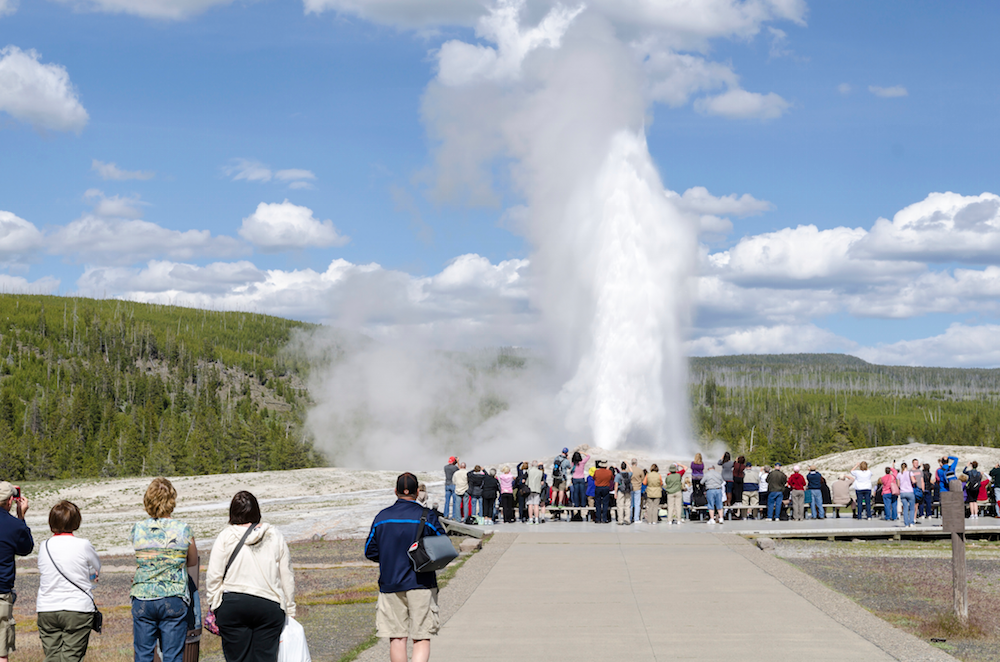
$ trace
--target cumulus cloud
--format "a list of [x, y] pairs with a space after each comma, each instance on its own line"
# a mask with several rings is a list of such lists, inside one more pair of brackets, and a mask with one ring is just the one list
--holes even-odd
[[762, 326], [733, 329], [718, 329], [711, 335], [705, 335], [687, 342], [685, 346], [689, 356], [714, 356], [740, 354], [791, 353], [834, 351], [843, 351], [854, 348], [855, 344], [831, 332], [811, 324]]
[[7, 294], [56, 294], [59, 292], [60, 280], [50, 276], [43, 277], [34, 281], [30, 281], [23, 277], [0, 273], [0, 292]]
[[903, 260], [921, 260], [931, 262], [957, 262], [981, 264], [1000, 264], [1000, 196], [990, 193], [973, 196], [965, 196], [951, 192], [929, 194], [924, 200], [908, 206], [894, 215], [893, 220], [879, 218], [867, 236], [854, 246], [854, 253], [861, 257]]
[[724, 235], [732, 231], [733, 226], [728, 216], [745, 217], [760, 214], [773, 208], [770, 202], [758, 200], [747, 193], [738, 198], [735, 194], [719, 197], [711, 195], [705, 187], [692, 187], [679, 196], [675, 191], [666, 190], [667, 198], [672, 200], [679, 210], [696, 216], [701, 234]]
[[729, 65], [710, 61], [699, 55], [680, 53], [664, 48], [651, 48], [644, 59], [644, 67], [648, 83], [648, 94], [651, 99], [673, 107], [685, 106], [694, 94], [726, 87], [734, 88], [738, 87], [738, 77]]
[[972, 326], [956, 323], [950, 326], [944, 333], [931, 337], [860, 348], [851, 353], [873, 363], [895, 365], [958, 367], [991, 367], [1000, 366], [1000, 345], [995, 341], [1000, 331], [1000, 326], [991, 324]]
[[78, 10], [87, 11], [127, 14], [147, 18], [167, 20], [182, 20], [202, 13], [213, 7], [230, 4], [233, 0], [57, 0]]
[[17, 9], [19, 4], [18, 0], [0, 0], [0, 17], [1, 17], [15, 13]]
[[103, 192], [97, 189], [88, 189], [84, 195], [84, 199], [94, 204], [92, 215], [103, 218], [112, 218], [137, 219], [142, 218], [143, 214], [141, 207], [146, 205], [138, 195], [126, 196], [115, 195], [110, 197], [106, 196]]
[[62, 65], [41, 63], [39, 53], [34, 50], [23, 51], [16, 46], [10, 45], [0, 50], [0, 112], [4, 112], [17, 120], [29, 123], [38, 130], [73, 131], [79, 133], [89, 121], [89, 115], [80, 102], [76, 91], [70, 80], [67, 70]]
[[720, 116], [732, 119], [773, 119], [779, 117], [791, 106], [785, 99], [775, 93], [763, 94], [735, 88], [721, 94], [696, 100], [695, 109], [704, 114]]
[[908, 96], [908, 92], [906, 88], [900, 85], [888, 87], [883, 87], [871, 85], [867, 88], [873, 95], [883, 98], [896, 98]]
[[7, 264], [19, 264], [32, 260], [36, 253], [44, 244], [44, 237], [34, 224], [7, 211], [0, 211], [0, 263]]
[[290, 189], [309, 189], [314, 188], [312, 182], [317, 178], [313, 172], [303, 169], [284, 169], [274, 172], [267, 166], [259, 161], [247, 159], [235, 159], [227, 166], [223, 167], [223, 172], [234, 181], [269, 182], [273, 179], [288, 184]]
[[155, 173], [151, 171], [130, 171], [121, 169], [113, 162], [107, 163], [94, 159], [92, 162], [92, 170], [98, 174], [104, 180], [113, 180], [118, 181], [133, 180], [149, 180], [155, 178]]
[[51, 233], [47, 239], [47, 247], [50, 253], [76, 257], [77, 261], [89, 264], [110, 265], [125, 265], [162, 256], [182, 260], [205, 256], [220, 257], [234, 256], [247, 253], [247, 247], [241, 242], [233, 238], [224, 236], [213, 236], [206, 230], [175, 231], [146, 221], [102, 217], [92, 214], [88, 214]]
[[357, 265], [341, 259], [332, 261], [326, 271], [302, 270], [261, 270], [249, 262], [215, 263], [205, 266], [164, 261], [151, 261], [144, 268], [89, 267], [76, 283], [81, 294], [120, 297], [132, 300], [177, 304], [216, 309], [262, 311], [298, 319], [332, 323], [382, 338], [422, 338], [429, 346], [474, 348], [486, 345], [525, 345], [537, 338], [537, 315], [527, 303], [528, 261], [510, 260], [494, 264], [475, 254], [456, 257], [440, 273], [430, 276], [416, 276], [383, 268], [377, 264]]
[[319, 247], [343, 246], [350, 241], [348, 237], [340, 235], [330, 220], [318, 221], [309, 208], [292, 204], [287, 199], [281, 203], [260, 203], [253, 214], [243, 219], [242, 225], [238, 232], [245, 239], [264, 252], [279, 252], [285, 250]]

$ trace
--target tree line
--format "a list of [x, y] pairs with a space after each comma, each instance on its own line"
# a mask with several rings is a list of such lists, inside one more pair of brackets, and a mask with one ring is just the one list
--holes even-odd
[[109, 300], [6, 294], [0, 298], [0, 478], [15, 480], [37, 480], [74, 477], [195, 474], [299, 468], [323, 463], [303, 434], [301, 422], [308, 397], [302, 385], [307, 366], [284, 356], [282, 350], [296, 329], [307, 330], [310, 325], [261, 314], [201, 310]]

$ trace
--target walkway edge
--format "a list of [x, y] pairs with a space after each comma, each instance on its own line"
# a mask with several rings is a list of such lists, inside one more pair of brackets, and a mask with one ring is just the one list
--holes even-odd
[[[481, 550], [471, 556], [462, 566], [439, 595], [440, 620], [442, 626], [455, 615], [494, 567], [497, 562], [520, 535], [511, 533], [495, 533], [483, 546]], [[378, 643], [360, 654], [355, 662], [383, 662], [389, 658], [389, 639], [379, 639]], [[431, 642], [432, 659], [434, 647], [432, 637]]]
[[761, 550], [749, 540], [737, 534], [716, 533], [715, 536], [733, 551], [739, 554], [797, 594], [804, 598], [834, 620], [862, 637], [894, 658], [906, 662], [954, 662], [956, 658], [920, 639], [891, 625], [846, 596], [828, 587], [787, 561]]

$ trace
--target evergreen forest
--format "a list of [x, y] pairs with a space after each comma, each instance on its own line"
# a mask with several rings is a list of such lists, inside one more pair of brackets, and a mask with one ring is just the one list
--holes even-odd
[[850, 449], [915, 442], [919, 443], [1000, 447], [1000, 370], [939, 368], [873, 365], [853, 356], [834, 354], [790, 354], [692, 358], [690, 366], [692, 409], [695, 430], [703, 440], [723, 440], [734, 453], [747, 455], [755, 464], [778, 461], [786, 463]]
[[282, 354], [293, 331], [310, 325], [261, 314], [213, 311], [111, 300], [0, 294], [0, 462], [0, 478], [11, 480], [35, 480], [74, 477], [195, 474], [301, 468], [323, 462], [301, 433], [307, 396], [302, 385], [305, 367]]

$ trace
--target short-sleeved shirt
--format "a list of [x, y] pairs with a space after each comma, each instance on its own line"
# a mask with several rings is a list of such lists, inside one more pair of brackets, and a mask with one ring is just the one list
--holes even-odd
[[129, 597], [144, 600], [154, 600], [169, 597], [181, 597], [185, 602], [189, 601], [187, 583], [186, 558], [189, 546], [194, 536], [189, 524], [170, 518], [152, 518], [138, 522], [133, 526], [131, 537], [137, 560], [137, 567]]

